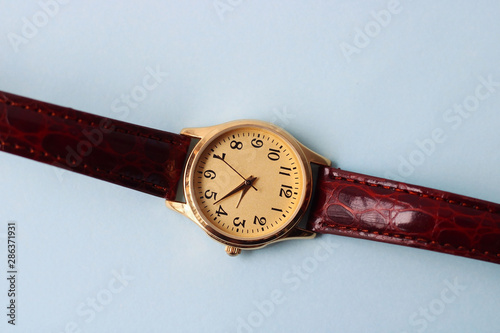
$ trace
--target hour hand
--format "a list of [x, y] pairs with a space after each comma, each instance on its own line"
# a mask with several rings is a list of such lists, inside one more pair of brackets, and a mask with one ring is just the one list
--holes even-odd
[[[240, 184], [235, 188], [218, 200], [214, 202], [214, 205], [218, 203], [228, 197], [242, 190], [243, 190], [245, 194], [251, 186], [252, 188], [254, 180], [255, 182], [256, 177], [251, 176], [244, 180], [245, 181]], [[238, 206], [241, 199], [244, 195], [243, 192], [239, 202], [237, 206]]]

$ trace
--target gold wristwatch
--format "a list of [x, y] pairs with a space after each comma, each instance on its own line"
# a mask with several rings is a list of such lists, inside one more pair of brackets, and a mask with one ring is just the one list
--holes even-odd
[[[312, 238], [317, 232], [354, 237], [452, 254], [496, 263], [500, 263], [500, 205], [447, 192], [346, 171], [330, 167], [330, 161], [301, 144], [287, 132], [273, 124], [254, 120], [241, 120], [204, 128], [187, 128], [176, 134], [119, 121], [7, 93], [0, 92], [0, 150], [100, 179], [165, 199], [167, 206], [191, 219], [212, 238], [225, 245], [227, 254], [236, 255], [243, 250], [257, 249], [273, 243], [289, 239]], [[182, 186], [185, 200], [177, 195], [179, 182]], [[311, 165], [317, 165], [315, 187]], [[303, 219], [309, 208], [309, 217]], [[301, 219], [306, 223], [299, 227]]]

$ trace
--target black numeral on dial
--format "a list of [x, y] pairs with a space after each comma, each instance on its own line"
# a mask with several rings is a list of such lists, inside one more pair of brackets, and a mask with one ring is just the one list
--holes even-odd
[[280, 154], [279, 156], [280, 151], [276, 149], [271, 148], [269, 149], [268, 158], [272, 161], [278, 161], [280, 158]]
[[253, 224], [257, 224], [257, 223], [262, 226], [264, 226], [266, 223], [267, 222], [265, 217], [262, 217], [260, 218], [256, 216], [255, 215]]
[[280, 193], [279, 196], [281, 197], [285, 196], [286, 198], [290, 198], [292, 195], [292, 187], [290, 186], [285, 185], [281, 185]]
[[280, 165], [280, 170], [283, 170], [278, 173], [281, 175], [289, 176], [292, 175], [288, 172], [285, 171], [290, 171], [293, 169], [285, 167], [281, 166]]
[[216, 173], [212, 170], [207, 170], [204, 172], [204, 176], [205, 178], [214, 179], [216, 178]]
[[255, 148], [261, 148], [263, 145], [263, 141], [259, 139], [253, 139], [251, 142], [252, 146]]
[[215, 192], [210, 191], [212, 190], [206, 190], [204, 194], [205, 198], [208, 199], [212, 199], [212, 197], [215, 201], [217, 197], [217, 193]]
[[242, 142], [233, 140], [232, 142], [231, 140], [230, 147], [233, 149], [241, 150], [243, 148], [243, 144]]
[[238, 227], [242, 226], [240, 227], [245, 227], [246, 220], [238, 221], [241, 219], [238, 217], [236, 217], [233, 221], [234, 226]]
[[223, 161], [225, 160], [226, 154], [224, 153], [223, 152], [222, 156], [215, 154], [214, 153], [213, 158], [222, 160]]
[[223, 215], [227, 216], [228, 215], [222, 207], [223, 206], [219, 205], [219, 209], [215, 212], [219, 218], [222, 214]]

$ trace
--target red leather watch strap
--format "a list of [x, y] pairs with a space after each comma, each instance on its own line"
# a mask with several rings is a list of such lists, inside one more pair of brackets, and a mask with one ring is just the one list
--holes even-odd
[[340, 170], [333, 168], [322, 167], [319, 171], [315, 198], [307, 228], [319, 233], [327, 233], [373, 240], [436, 251], [488, 261], [500, 264], [500, 205], [493, 203], [441, 191]]
[[0, 91], [0, 150], [66, 169], [174, 201], [178, 184], [190, 141], [187, 137], [97, 116], [91, 114], [6, 93]]

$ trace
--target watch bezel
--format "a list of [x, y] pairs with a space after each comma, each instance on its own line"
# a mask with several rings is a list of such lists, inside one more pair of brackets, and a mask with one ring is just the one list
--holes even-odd
[[[293, 136], [283, 129], [273, 124], [267, 122], [256, 120], [238, 120], [209, 127], [197, 129], [189, 129], [183, 130], [182, 134], [187, 134], [200, 138], [200, 140], [193, 149], [187, 161], [184, 176], [184, 187], [186, 202], [192, 213], [193, 220], [211, 237], [217, 241], [226, 245], [232, 246], [245, 249], [253, 249], [260, 248], [284, 238], [295, 228], [307, 210], [312, 194], [312, 172], [310, 161], [303, 147]], [[194, 191], [194, 186], [192, 186], [198, 162], [203, 153], [211, 144], [216, 139], [227, 132], [246, 127], [250, 127], [268, 131], [281, 138], [294, 150], [300, 164], [303, 174], [303, 192], [298, 207], [285, 224], [285, 225], [274, 232], [262, 237], [248, 239], [229, 235], [219, 231], [213, 224], [204, 217], [199, 208]]]

